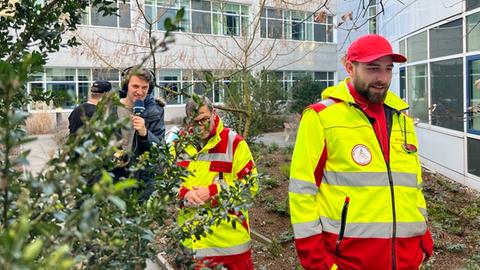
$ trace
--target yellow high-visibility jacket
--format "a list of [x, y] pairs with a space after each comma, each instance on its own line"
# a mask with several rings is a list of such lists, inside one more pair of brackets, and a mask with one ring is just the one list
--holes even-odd
[[[179, 194], [179, 199], [182, 200], [187, 192], [194, 187], [209, 187], [211, 198], [218, 193], [222, 187], [221, 182], [230, 186], [234, 185], [235, 181], [242, 181], [247, 174], [256, 175], [256, 170], [252, 156], [248, 146], [244, 139], [232, 130], [223, 127], [223, 124], [218, 115], [215, 120], [216, 130], [215, 135], [212, 136], [201, 150], [197, 150], [194, 146], [190, 145], [185, 149], [188, 154], [187, 159], [178, 164], [187, 168], [192, 173], [185, 178]], [[213, 233], [203, 237], [199, 240], [193, 237], [182, 242], [183, 245], [195, 252], [195, 258], [199, 259], [207, 257], [233, 255], [245, 253], [250, 250], [250, 237], [248, 212], [245, 208], [239, 211], [233, 211], [229, 214], [233, 219], [235, 214], [245, 220], [242, 225], [238, 224], [234, 230], [230, 222], [223, 221], [217, 226], [210, 227]], [[180, 226], [187, 220], [193, 217], [196, 210], [186, 207], [179, 210], [178, 222]], [[258, 186], [257, 183], [252, 190], [253, 193], [257, 192]], [[218, 178], [223, 176], [223, 180]]]
[[[322, 95], [322, 101], [309, 107], [304, 111], [300, 124], [292, 160], [289, 189], [290, 211], [297, 251], [304, 269], [364, 269], [374, 270], [397, 269], [418, 269], [425, 253], [427, 258], [431, 255], [433, 244], [426, 222], [427, 218], [426, 205], [422, 190], [421, 168], [417, 151], [418, 146], [412, 119], [402, 112], [409, 107], [406, 103], [389, 91], [384, 102], [389, 140], [389, 161], [385, 160], [383, 153], [369, 118], [365, 114], [356, 104], [348, 89], [348, 79], [336, 86], [326, 89]], [[409, 151], [403, 148], [409, 146]]]

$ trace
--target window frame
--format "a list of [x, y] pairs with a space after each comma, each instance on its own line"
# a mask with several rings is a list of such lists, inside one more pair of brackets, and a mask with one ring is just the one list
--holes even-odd
[[[112, 16], [116, 18], [116, 26], [109, 26], [94, 24], [92, 24], [92, 13], [93, 9], [91, 5], [88, 5], [81, 20], [80, 25], [83, 25], [91, 27], [100, 27], [111, 28], [128, 29], [132, 28], [132, 5], [131, 0], [125, 0], [124, 4], [122, 0], [117, 2], [111, 1], [112, 3], [117, 5], [117, 11], [119, 16], [118, 16], [114, 14], [106, 16], [100, 16], [100, 18], [104, 18], [107, 17]], [[128, 19], [128, 26], [125, 27], [121, 26], [121, 18], [120, 13], [121, 9], [121, 5], [128, 5]]]
[[[465, 70], [466, 72], [464, 77], [465, 79], [465, 84], [467, 88], [466, 90], [467, 90], [465, 97], [466, 100], [465, 100], [467, 108], [471, 106], [470, 104], [471, 98], [471, 92], [474, 90], [470, 87], [472, 87], [469, 82], [470, 76], [469, 72], [471, 65], [473, 61], [480, 61], [480, 54], [476, 55], [467, 56], [465, 60]], [[477, 131], [477, 129], [470, 128], [469, 122], [470, 118], [469, 117], [467, 113], [467, 133], [478, 135], [480, 135], [480, 127]], [[480, 116], [480, 112], [478, 116], [479, 118]]]

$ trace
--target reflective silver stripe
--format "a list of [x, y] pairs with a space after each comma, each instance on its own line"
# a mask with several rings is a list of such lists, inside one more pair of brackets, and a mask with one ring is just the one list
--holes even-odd
[[234, 140], [237, 134], [237, 133], [233, 132], [235, 131], [229, 130], [228, 139], [228, 144], [226, 154], [231, 158], [229, 159], [233, 160], [233, 146]]
[[303, 194], [307, 194], [316, 195], [318, 192], [318, 187], [313, 183], [308, 182], [303, 180], [292, 178], [290, 178], [289, 187], [289, 192]]
[[328, 98], [328, 99], [323, 100], [319, 103], [321, 103], [327, 107], [332, 105], [336, 103], [335, 102], [333, 99]]
[[[344, 237], [376, 238], [392, 238], [392, 222], [381, 222], [359, 223], [352, 223], [346, 222]], [[426, 223], [422, 221], [420, 222], [397, 222], [396, 233], [396, 237], [410, 237], [424, 235], [426, 228]], [[322, 216], [321, 220], [323, 227], [323, 231], [338, 234], [340, 229], [340, 220], [332, 220]]]
[[[330, 185], [345, 186], [389, 186], [388, 176], [386, 172], [340, 172], [324, 171], [322, 183], [326, 183]], [[398, 186], [413, 187], [417, 188], [417, 175], [412, 173], [408, 173], [392, 172], [392, 176], [394, 185]]]
[[229, 129], [227, 148], [225, 153], [203, 153], [199, 154], [196, 160], [203, 161], [215, 161], [228, 162], [232, 162], [233, 160], [233, 146], [234, 140], [237, 134], [233, 131]]
[[219, 153], [203, 153], [199, 155], [196, 160], [203, 161], [218, 161], [227, 162], [231, 162], [231, 158], [228, 155]]
[[309, 222], [292, 224], [293, 229], [295, 237], [295, 239], [305, 238], [310, 236], [315, 235], [322, 233], [322, 225], [320, 221], [321, 220], [317, 220]]
[[248, 241], [244, 243], [243, 244], [231, 247], [227, 247], [223, 248], [217, 247], [208, 248], [196, 249], [192, 251], [195, 252], [195, 256], [194, 254], [195, 259], [200, 259], [205, 257], [216, 256], [220, 256], [231, 255], [240, 254], [246, 252], [251, 248], [250, 245], [250, 241]]
[[425, 208], [419, 207], [418, 208], [418, 209], [422, 214], [424, 216], [425, 220], [428, 220], [428, 216], [427, 211]]

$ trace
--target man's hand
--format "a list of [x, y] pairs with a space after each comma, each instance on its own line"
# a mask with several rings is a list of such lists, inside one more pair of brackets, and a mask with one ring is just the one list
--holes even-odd
[[208, 187], [193, 187], [193, 191], [195, 191], [196, 195], [201, 199], [203, 203], [207, 202], [210, 198], [210, 194], [209, 189]]
[[184, 199], [187, 200], [187, 203], [195, 207], [200, 205], [204, 203], [196, 193], [196, 191], [194, 190], [190, 190], [185, 194]]
[[142, 117], [135, 115], [133, 115], [132, 118], [132, 122], [133, 128], [137, 131], [139, 135], [143, 137], [147, 135], [147, 130], [145, 125], [145, 121]]

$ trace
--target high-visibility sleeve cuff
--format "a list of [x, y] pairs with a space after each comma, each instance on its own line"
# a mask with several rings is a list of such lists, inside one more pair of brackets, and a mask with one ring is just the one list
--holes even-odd
[[430, 232], [427, 228], [427, 230], [423, 237], [421, 242], [421, 246], [426, 257], [425, 257], [424, 261], [427, 261], [431, 256], [433, 252], [433, 240]]
[[208, 186], [210, 197], [212, 197], [218, 194], [218, 188], [217, 184], [212, 184]]
[[187, 193], [191, 190], [187, 188], [183, 186], [182, 186], [179, 191], [178, 196], [178, 197], [180, 200], [184, 199], [184, 198], [186, 194]]

